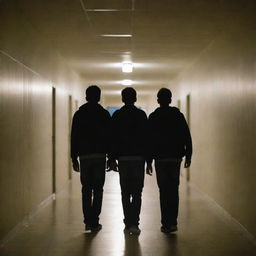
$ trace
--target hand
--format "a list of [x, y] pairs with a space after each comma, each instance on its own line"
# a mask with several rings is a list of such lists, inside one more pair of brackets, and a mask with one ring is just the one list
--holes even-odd
[[150, 175], [151, 177], [153, 172], [152, 164], [148, 164], [147, 162], [146, 169], [146, 174]]
[[80, 168], [79, 163], [77, 159], [72, 159], [72, 162], [74, 171], [79, 172], [80, 172]]
[[184, 168], [189, 168], [191, 164], [191, 159], [186, 157], [185, 159]]

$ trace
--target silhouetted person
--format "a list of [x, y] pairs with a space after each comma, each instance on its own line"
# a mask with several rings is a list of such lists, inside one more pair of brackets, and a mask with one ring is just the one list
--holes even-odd
[[124, 102], [124, 106], [120, 109], [114, 112], [112, 119], [112, 129], [111, 162], [118, 160], [118, 166], [120, 181], [125, 228], [124, 231], [134, 234], [139, 234], [140, 232], [139, 225], [141, 205], [141, 196], [144, 184], [145, 164], [145, 130], [147, 122], [147, 117], [144, 111], [137, 108], [134, 104], [136, 101], [136, 92], [132, 87], [128, 87], [122, 90], [122, 101]]
[[151, 141], [151, 145], [150, 149], [151, 155], [151, 161], [149, 157], [147, 168], [147, 173], [152, 174], [152, 168], [151, 164], [153, 157], [155, 160], [155, 166], [157, 179], [160, 195], [161, 219], [162, 226], [160, 231], [167, 233], [177, 231], [177, 222], [179, 202], [179, 189], [180, 165], [183, 157], [185, 156], [185, 168], [189, 167], [191, 163], [192, 149], [192, 142], [189, 128], [183, 115], [178, 108], [169, 106], [172, 99], [172, 94], [170, 90], [166, 88], [163, 88], [158, 91], [157, 98], [160, 107], [150, 114], [148, 124], [149, 122], [149, 137]]
[[[80, 171], [80, 178], [82, 186], [82, 203], [84, 218], [85, 230], [97, 231], [101, 229], [102, 225], [99, 222], [99, 216], [101, 212], [103, 193], [103, 188], [105, 180], [106, 152], [107, 154], [109, 145], [108, 141], [110, 120], [110, 114], [98, 103], [101, 95], [101, 89], [93, 84], [86, 89], [86, 97], [87, 103], [81, 106], [78, 111], [74, 115], [72, 124], [71, 139], [71, 156], [74, 170], [78, 172]], [[78, 156], [80, 163], [80, 169], [79, 167]]]

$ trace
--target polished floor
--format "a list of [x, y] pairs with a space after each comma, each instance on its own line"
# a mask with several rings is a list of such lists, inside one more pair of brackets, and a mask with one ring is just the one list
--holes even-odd
[[74, 173], [71, 185], [57, 196], [57, 200], [52, 202], [38, 212], [25, 228], [21, 230], [0, 248], [1, 256], [72, 256], [141, 256], [185, 256], [189, 255], [198, 256], [247, 256], [256, 255], [256, 247], [244, 234], [238, 231], [231, 221], [227, 221], [227, 217], [221, 215], [215, 206], [193, 186], [189, 186], [182, 177], [180, 189], [180, 199], [179, 231], [175, 234], [167, 235], [160, 232], [160, 220], [158, 194], [155, 177], [146, 176], [141, 217], [141, 236], [127, 235], [123, 234], [122, 212], [119, 186], [117, 173], [112, 172], [107, 174], [102, 215], [101, 222], [104, 228], [96, 234], [85, 233], [82, 221], [80, 187], [78, 175]]

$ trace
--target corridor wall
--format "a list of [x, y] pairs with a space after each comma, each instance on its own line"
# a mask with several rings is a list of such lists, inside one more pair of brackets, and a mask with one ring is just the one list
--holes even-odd
[[240, 19], [235, 19], [229, 28], [216, 38], [180, 76], [176, 86], [171, 86], [174, 90], [174, 96], [181, 101], [182, 108], [186, 109], [186, 96], [190, 93], [191, 109], [190, 120], [194, 146], [194, 151], [191, 169], [191, 181], [212, 198], [256, 238], [256, 224], [255, 220], [256, 212], [256, 188], [255, 184], [256, 176], [255, 168], [256, 148], [256, 69], [255, 30], [248, 19], [246, 24]]
[[0, 26], [0, 145], [0, 200], [1, 204], [0, 217], [0, 240], [42, 202], [51, 196], [53, 192], [52, 139], [52, 87], [56, 87], [56, 189], [58, 193], [68, 183], [68, 168], [69, 154], [68, 149], [69, 137], [68, 96], [72, 94], [74, 99], [80, 99], [81, 91], [78, 78], [67, 65], [44, 35], [33, 26], [18, 7], [16, 1], [1, 1], [0, 12], [1, 21]]

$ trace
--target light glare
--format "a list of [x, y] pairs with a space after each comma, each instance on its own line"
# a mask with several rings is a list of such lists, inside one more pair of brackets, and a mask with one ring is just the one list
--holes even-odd
[[130, 62], [123, 62], [122, 65], [122, 72], [129, 73], [131, 73], [133, 70], [133, 64]]
[[122, 85], [128, 86], [132, 85], [132, 80], [126, 79], [122, 81]]
[[99, 36], [104, 37], [132, 37], [132, 35], [128, 34], [102, 34]]

